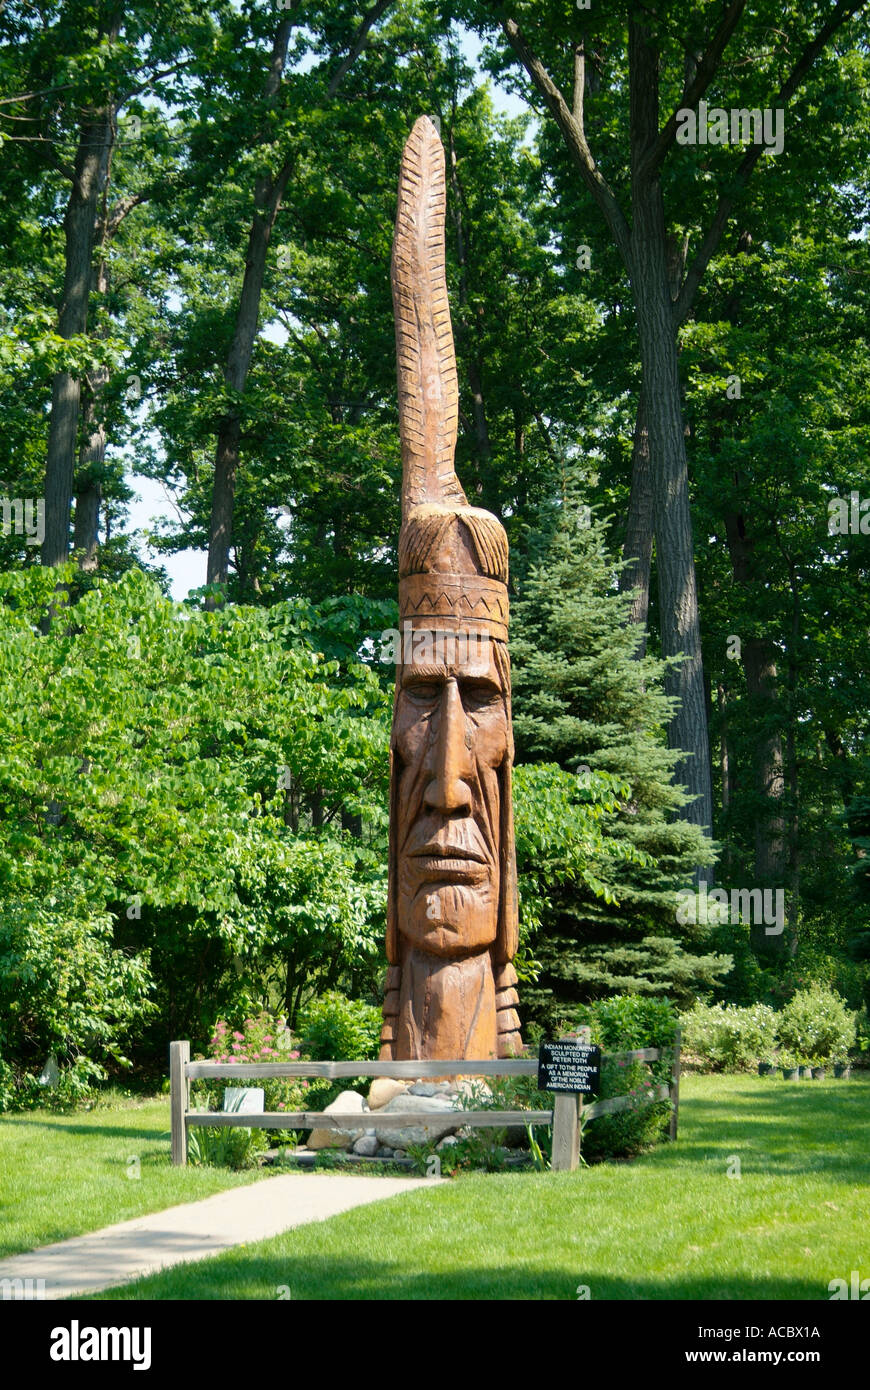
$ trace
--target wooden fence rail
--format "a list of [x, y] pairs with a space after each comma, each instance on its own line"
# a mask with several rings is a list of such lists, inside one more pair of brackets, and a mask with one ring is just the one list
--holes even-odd
[[[397, 1128], [438, 1123], [441, 1114], [421, 1112], [379, 1111], [347, 1114], [315, 1112], [199, 1112], [190, 1110], [190, 1082], [195, 1079], [314, 1078], [384, 1077], [409, 1080], [451, 1076], [536, 1076], [538, 1059], [404, 1061], [400, 1062], [350, 1061], [247, 1063], [190, 1062], [189, 1041], [173, 1041], [170, 1045], [171, 1151], [173, 1165], [186, 1165], [188, 1132], [191, 1127], [239, 1127], [275, 1130]], [[573, 1170], [578, 1166], [581, 1122], [637, 1105], [635, 1098], [625, 1095], [584, 1104], [581, 1095], [556, 1093], [552, 1110], [458, 1110], [462, 1125], [474, 1128], [545, 1124], [553, 1128], [552, 1170]], [[626, 1063], [659, 1060], [663, 1052], [673, 1051], [674, 1059], [670, 1083], [656, 1085], [644, 1099], [650, 1101], [670, 1098], [673, 1106], [668, 1137], [677, 1139], [681, 1040], [679, 1029], [672, 1049], [646, 1048], [606, 1054], [608, 1060]]]

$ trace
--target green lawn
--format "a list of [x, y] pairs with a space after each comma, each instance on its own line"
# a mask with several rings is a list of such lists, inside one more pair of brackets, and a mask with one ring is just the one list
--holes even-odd
[[[129, 1103], [118, 1109], [99, 1109], [62, 1116], [43, 1111], [0, 1116], [0, 1257], [87, 1232], [252, 1181], [262, 1175], [257, 1172], [236, 1173], [212, 1169], [173, 1169], [169, 1162], [169, 1101], [165, 1098]], [[137, 1169], [127, 1161], [138, 1156], [140, 1178], [127, 1177]]]
[[[870, 1163], [867, 1138], [870, 1119], [870, 1076], [843, 1082], [787, 1082], [752, 1077], [684, 1077], [680, 1139], [630, 1164], [605, 1164], [573, 1174], [476, 1175], [386, 1201], [100, 1295], [128, 1299], [275, 1299], [283, 1286], [293, 1299], [575, 1299], [578, 1285], [588, 1286], [592, 1299], [828, 1299], [828, 1282], [855, 1269], [870, 1277]], [[726, 1176], [735, 1156], [740, 1159], [741, 1178]]]

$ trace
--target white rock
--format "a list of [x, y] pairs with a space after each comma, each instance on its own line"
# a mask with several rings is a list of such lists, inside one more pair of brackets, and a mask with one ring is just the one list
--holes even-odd
[[404, 1094], [407, 1088], [406, 1083], [386, 1077], [374, 1079], [371, 1083], [368, 1098], [369, 1109], [373, 1111], [384, 1107], [395, 1096]]
[[378, 1139], [373, 1135], [365, 1134], [353, 1144], [353, 1153], [368, 1157], [374, 1157], [379, 1149]]
[[410, 1093], [394, 1097], [383, 1109], [383, 1113], [405, 1113], [420, 1114], [421, 1124], [391, 1129], [379, 1128], [381, 1143], [395, 1149], [404, 1148], [409, 1144], [433, 1143], [456, 1130], [461, 1121], [449, 1097], [414, 1095]]
[[[308, 1139], [308, 1148], [315, 1150], [330, 1148], [347, 1149], [365, 1134], [363, 1126], [351, 1130], [337, 1129], [314, 1129]], [[366, 1109], [365, 1099], [359, 1092], [347, 1091], [342, 1093], [326, 1107], [323, 1113], [350, 1114], [363, 1114]]]
[[475, 1077], [460, 1078], [457, 1088], [459, 1093], [475, 1102], [492, 1100], [492, 1090], [483, 1078]]

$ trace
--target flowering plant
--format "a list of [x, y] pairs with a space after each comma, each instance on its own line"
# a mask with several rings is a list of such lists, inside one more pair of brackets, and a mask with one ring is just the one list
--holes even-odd
[[[300, 1060], [300, 1051], [284, 1017], [261, 1011], [257, 1016], [246, 1018], [240, 1027], [232, 1027], [229, 1021], [219, 1018], [215, 1023], [208, 1046], [210, 1059], [224, 1064], [290, 1062]], [[306, 1078], [265, 1077], [253, 1079], [251, 1083], [264, 1089], [264, 1106], [266, 1111], [296, 1111], [306, 1109], [308, 1082]], [[222, 1080], [206, 1084], [207, 1101], [219, 1108], [222, 1090], [228, 1081]]]

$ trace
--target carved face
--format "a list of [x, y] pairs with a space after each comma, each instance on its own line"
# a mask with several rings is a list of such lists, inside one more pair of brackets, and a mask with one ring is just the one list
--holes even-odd
[[439, 956], [459, 956], [494, 943], [498, 927], [500, 880], [501, 769], [507, 754], [509, 735], [506, 693], [495, 659], [495, 643], [436, 643], [434, 660], [415, 643], [410, 663], [399, 668], [393, 744], [397, 761], [399, 822], [396, 833], [399, 930], [420, 949]]

